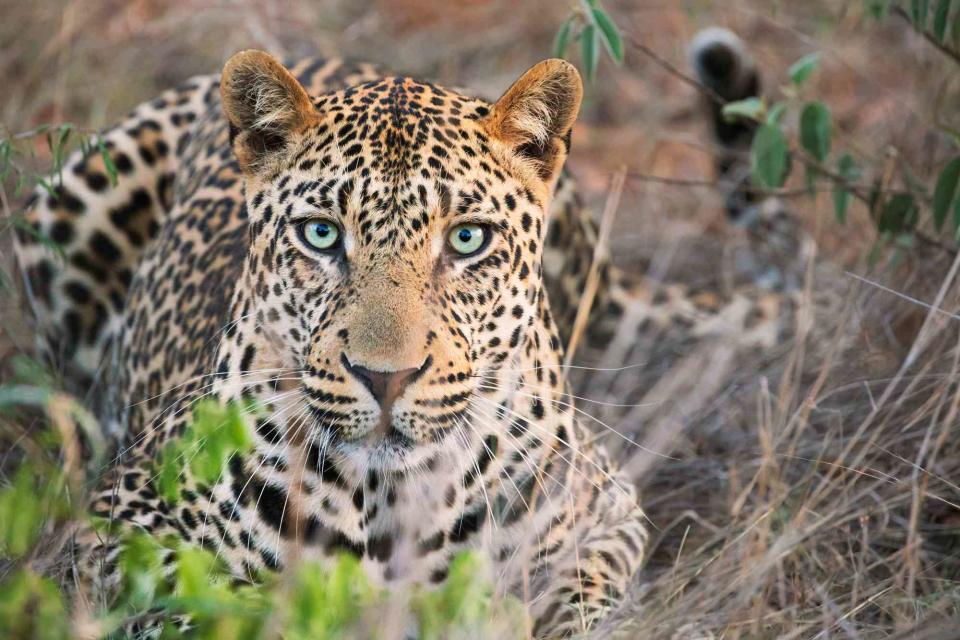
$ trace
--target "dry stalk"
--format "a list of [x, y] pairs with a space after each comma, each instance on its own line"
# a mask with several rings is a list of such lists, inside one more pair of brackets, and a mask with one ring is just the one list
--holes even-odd
[[599, 268], [602, 258], [608, 250], [609, 238], [622, 194], [626, 173], [626, 168], [623, 167], [613, 176], [609, 193], [603, 211], [597, 242], [595, 246], [590, 268], [585, 284], [585, 289], [579, 303], [566, 351], [563, 368], [564, 378], [568, 379], [569, 369], [578, 345], [589, 319], [590, 313], [599, 283]]

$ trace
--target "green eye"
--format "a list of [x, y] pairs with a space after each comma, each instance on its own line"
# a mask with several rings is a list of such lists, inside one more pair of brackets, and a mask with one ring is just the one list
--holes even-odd
[[471, 223], [456, 225], [450, 231], [448, 235], [448, 241], [453, 250], [462, 256], [467, 256], [475, 254], [485, 247], [490, 235], [489, 230], [483, 226]]
[[321, 251], [328, 251], [335, 248], [339, 245], [340, 237], [340, 229], [332, 222], [325, 219], [311, 219], [300, 224], [300, 233], [303, 241], [312, 248]]

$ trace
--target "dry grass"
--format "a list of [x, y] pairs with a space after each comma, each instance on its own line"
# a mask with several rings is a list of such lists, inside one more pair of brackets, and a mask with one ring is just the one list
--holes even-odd
[[[580, 395], [608, 403], [643, 403], [633, 408], [581, 402], [583, 408], [646, 446], [640, 451], [608, 437], [634, 471], [656, 532], [653, 555], [633, 598], [595, 636], [666, 638], [692, 620], [727, 638], [954, 638], [960, 621], [960, 348], [960, 294], [953, 255], [923, 246], [896, 263], [870, 268], [863, 259], [875, 233], [865, 211], [855, 207], [845, 228], [833, 223], [828, 193], [791, 200], [792, 211], [818, 240], [819, 252], [798, 305], [797, 338], [771, 352], [743, 354], [716, 340], [694, 344], [651, 337], [616, 353], [577, 352], [580, 365], [642, 365], [619, 372], [575, 373]], [[0, 118], [9, 132], [54, 120], [98, 127], [188, 75], [216, 70], [233, 50], [254, 46], [294, 55], [310, 51], [347, 54], [495, 94], [529, 65], [549, 54], [551, 38], [569, 7], [549, 0], [447, 3], [436, 0], [297, 2], [6, 2], [0, 3], [0, 78], [5, 91]], [[609, 0], [606, 4], [626, 31], [678, 68], [685, 68], [682, 48], [697, 28], [716, 23], [735, 29], [750, 44], [772, 88], [792, 61], [811, 50], [824, 51], [823, 65], [810, 92], [830, 104], [839, 127], [837, 144], [854, 149], [880, 171], [889, 162], [902, 162], [927, 183], [948, 150], [933, 124], [957, 114], [942, 107], [941, 87], [956, 97], [956, 70], [895, 18], [880, 26], [862, 17], [859, 2], [775, 3], [763, 0], [673, 2]], [[573, 169], [599, 211], [611, 176], [624, 164], [629, 171], [611, 238], [613, 255], [626, 267], [695, 284], [730, 287], [735, 260], [749, 240], [723, 223], [716, 194], [707, 187], [660, 180], [710, 181], [712, 151], [692, 88], [634, 49], [624, 68], [602, 67], [574, 137]], [[16, 304], [0, 308], [0, 356], [29, 350], [30, 335]]]

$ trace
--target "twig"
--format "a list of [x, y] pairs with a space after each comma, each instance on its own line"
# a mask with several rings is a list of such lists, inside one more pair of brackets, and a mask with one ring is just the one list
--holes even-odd
[[579, 304], [565, 355], [563, 368], [565, 380], [568, 376], [569, 368], [572, 361], [581, 335], [587, 323], [599, 283], [599, 267], [607, 247], [613, 221], [617, 211], [622, 193], [626, 176], [626, 167], [624, 166], [614, 175], [611, 186], [611, 190], [605, 204], [597, 241], [595, 245], [590, 268], [585, 284], [584, 291]]
[[[715, 180], [693, 179], [678, 178], [631, 172], [627, 174], [627, 179], [642, 182], [649, 182], [671, 186], [690, 187], [700, 187], [714, 189], [719, 188], [719, 182]], [[832, 191], [835, 187], [834, 185], [810, 188], [805, 187], [791, 188], [767, 188], [755, 186], [745, 182], [740, 188], [744, 192], [757, 195], [775, 197], [797, 197], [809, 195], [813, 193]], [[882, 189], [877, 192], [886, 195], [895, 195], [908, 192], [902, 189]], [[849, 189], [858, 185], [848, 182], [843, 185]], [[827, 175], [834, 181], [834, 175]]]
[[[839, 174], [831, 170], [801, 150], [797, 149], [791, 149], [792, 153], [806, 166], [829, 178], [838, 185], [846, 189], [857, 199], [870, 206], [870, 194], [862, 192], [862, 186], [852, 182]], [[955, 258], [958, 254], [958, 249], [949, 245], [917, 228], [912, 228], [912, 234], [918, 241], [927, 246], [941, 250]], [[885, 186], [890, 182], [886, 176], [878, 193], [894, 195], [900, 193], [911, 193], [904, 190], [889, 189]], [[889, 174], [889, 170], [884, 173]]]
[[[675, 65], [642, 43], [636, 37], [625, 33], [625, 40], [633, 47], [648, 57], [672, 75], [695, 89], [717, 104], [724, 106], [727, 102], [721, 96], [694, 77], [682, 71]], [[864, 194], [853, 184], [838, 174], [827, 169], [813, 159], [801, 156], [801, 160], [838, 184], [848, 189], [857, 199], [869, 205], [869, 195]], [[717, 186], [714, 182], [695, 180], [688, 180], [631, 174], [632, 179], [682, 186]], [[924, 31], [917, 28], [903, 9], [898, 7], [894, 11], [908, 21], [912, 27], [941, 52], [960, 64], [960, 54], [942, 45]], [[953, 257], [957, 255], [957, 249], [915, 228], [912, 234], [924, 245], [944, 251]], [[750, 187], [749, 193], [785, 197], [801, 196], [810, 192], [806, 189], [784, 190], [786, 189], [768, 190]], [[903, 191], [888, 191], [884, 187], [879, 193], [903, 193]]]
[[672, 63], [642, 43], [633, 36], [625, 33], [625, 40], [633, 47], [651, 59], [669, 73], [694, 88], [714, 102], [720, 105], [724, 105], [728, 102], [715, 91], [698, 80], [682, 71]]
[[901, 7], [895, 7], [893, 10], [895, 14], [901, 17], [907, 22], [911, 29], [923, 37], [927, 42], [944, 55], [951, 59], [956, 64], [960, 65], [960, 52], [955, 51], [944, 45], [938, 41], [930, 34], [919, 25], [914, 22], [906, 11]]

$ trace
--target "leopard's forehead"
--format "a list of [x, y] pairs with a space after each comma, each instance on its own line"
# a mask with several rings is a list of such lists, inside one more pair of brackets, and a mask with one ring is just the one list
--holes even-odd
[[492, 170], [487, 134], [479, 120], [489, 113], [489, 104], [480, 99], [466, 96], [431, 83], [423, 82], [407, 77], [387, 77], [314, 98], [314, 105], [321, 116], [319, 124], [311, 134], [316, 138], [313, 150], [329, 155], [333, 162], [338, 155], [347, 165], [346, 170], [364, 177], [375, 172], [386, 176], [415, 175], [448, 179], [479, 167]]

